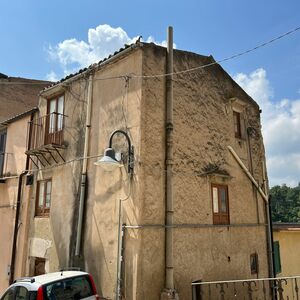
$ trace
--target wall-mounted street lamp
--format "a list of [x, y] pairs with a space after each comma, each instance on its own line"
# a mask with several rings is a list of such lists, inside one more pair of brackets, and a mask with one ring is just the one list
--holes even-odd
[[[132, 178], [134, 169], [134, 149], [131, 143], [130, 139], [128, 135], [125, 131], [121, 130], [115, 130], [111, 135], [109, 140], [109, 144], [108, 148], [104, 152], [104, 156], [93, 164], [102, 166], [106, 170], [111, 171], [116, 168], [123, 166], [122, 159], [122, 155], [120, 159], [117, 159], [115, 151], [112, 146], [112, 142], [113, 138], [116, 134], [121, 134], [125, 136], [128, 144], [127, 170], [130, 177]], [[121, 300], [121, 282], [122, 280], [121, 275], [122, 247], [123, 249], [122, 242], [122, 236], [121, 238], [123, 227], [121, 222], [122, 218], [122, 202], [128, 200], [130, 194], [124, 199], [119, 199], [119, 207], [118, 212], [119, 210], [118, 223], [118, 242], [117, 265], [116, 296], [115, 300]]]
[[125, 131], [121, 130], [115, 130], [111, 135], [109, 140], [109, 144], [108, 148], [104, 150], [104, 156], [96, 162], [93, 164], [98, 165], [100, 165], [105, 169], [109, 171], [113, 170], [117, 167], [121, 167], [123, 165], [122, 160], [122, 158], [118, 159], [116, 155], [115, 151], [112, 146], [113, 137], [117, 134], [121, 134], [125, 136], [128, 144], [127, 170], [129, 175], [131, 176], [133, 175], [134, 165], [134, 149], [131, 143], [130, 139], [128, 135]]

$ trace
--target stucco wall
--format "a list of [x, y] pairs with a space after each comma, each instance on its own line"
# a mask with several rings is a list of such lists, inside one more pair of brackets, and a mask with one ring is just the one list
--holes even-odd
[[19, 175], [25, 168], [26, 158], [25, 151], [26, 147], [27, 131], [27, 125], [30, 119], [29, 117], [25, 117], [21, 119], [9, 124], [7, 130], [6, 152], [8, 153], [6, 165], [6, 171], [8, 176]]
[[[218, 65], [207, 69], [174, 77], [174, 224], [196, 224], [201, 228], [174, 228], [174, 259], [175, 285], [182, 299], [191, 299], [191, 282], [195, 280], [201, 281], [252, 278], [250, 267], [250, 254], [257, 252], [259, 257], [259, 277], [268, 276], [264, 208], [264, 203], [260, 196], [255, 193], [249, 180], [228, 151], [227, 146], [231, 145], [249, 168], [253, 169], [254, 177], [262, 183], [262, 162], [264, 155], [259, 119], [259, 108], [230, 78]], [[162, 224], [164, 220], [164, 145], [165, 80], [160, 78], [143, 79], [142, 133], [141, 148], [141, 166], [144, 169], [141, 200], [144, 205], [142, 215], [142, 224]], [[164, 233], [162, 229], [146, 229], [140, 229], [142, 236], [140, 268], [143, 275], [139, 277], [138, 299], [157, 299], [163, 287], [164, 273]], [[229, 193], [230, 223], [237, 227], [220, 226], [212, 226], [212, 204], [210, 192], [211, 183], [222, 183], [228, 185]], [[143, 51], [143, 74], [160, 74], [165, 72], [165, 49], [148, 46]], [[175, 71], [183, 70], [211, 62], [211, 58], [204, 57], [181, 51], [176, 51], [174, 57]], [[244, 135], [241, 140], [234, 137], [233, 119], [232, 112], [236, 104], [236, 98], [242, 101], [244, 124]], [[204, 172], [210, 164], [219, 170], [227, 172], [229, 176], [197, 176]], [[248, 138], [246, 128], [253, 127], [253, 135]], [[251, 165], [249, 152], [251, 152], [252, 160]], [[131, 243], [126, 240], [126, 247]]]
[[[18, 177], [25, 169], [26, 161], [26, 157], [25, 153], [26, 145], [27, 124], [30, 118], [29, 116], [24, 116], [23, 118], [15, 121], [7, 125], [7, 135], [5, 151], [7, 155], [5, 159], [4, 177], [8, 177], [0, 185], [0, 234], [1, 240], [0, 251], [1, 255], [0, 266], [0, 293], [9, 285], [8, 267], [11, 265], [13, 236], [15, 221], [16, 208], [18, 191]], [[15, 266], [15, 278], [23, 275], [22, 271], [23, 257], [25, 257], [23, 250], [23, 245], [26, 240], [26, 232], [25, 228], [26, 218], [26, 211], [25, 209], [28, 202], [28, 193], [30, 188], [25, 186], [24, 179], [21, 192], [22, 194], [18, 233], [17, 248]]]
[[273, 237], [274, 241], [279, 241], [280, 248], [280, 252], [281, 266], [282, 272], [277, 276], [292, 276], [300, 274], [300, 259], [298, 250], [300, 246], [300, 233], [299, 229], [294, 231], [277, 231], [273, 233]]
[[[116, 290], [116, 270], [119, 199], [127, 199], [122, 202], [123, 222], [129, 225], [163, 225], [165, 218], [165, 77], [143, 78], [136, 77], [102, 80], [122, 74], [163, 74], [166, 69], [166, 49], [150, 45], [144, 45], [128, 55], [115, 60], [95, 72], [93, 79], [92, 114], [87, 178], [88, 184], [81, 257], [73, 258], [76, 232], [78, 200], [83, 149], [87, 89], [88, 83], [87, 78], [82, 78], [71, 84], [64, 84], [66, 122], [65, 138], [67, 147], [63, 152], [67, 163], [60, 166], [49, 167], [35, 174], [36, 179], [52, 178], [52, 199], [49, 219], [34, 218], [30, 239], [43, 239], [49, 241], [49, 270], [68, 264], [77, 263], [93, 275], [100, 295], [114, 299]], [[264, 203], [227, 149], [228, 144], [232, 146], [260, 183], [262, 183], [262, 163], [264, 152], [260, 130], [259, 109], [249, 96], [242, 91], [218, 65], [210, 68], [174, 77], [174, 223], [179, 225], [174, 231], [174, 261], [175, 285], [182, 299], [191, 299], [191, 282], [195, 280], [221, 280], [268, 276], [265, 228]], [[162, 226], [125, 230], [123, 273], [125, 295], [127, 299], [158, 299], [164, 286], [165, 235]], [[93, 164], [107, 146], [110, 134], [117, 129], [127, 130], [135, 149], [135, 173], [132, 180], [128, 179], [125, 167], [109, 173]], [[213, 226], [210, 190], [211, 183], [223, 183], [228, 185], [229, 192], [230, 224], [235, 226]], [[197, 66], [210, 62], [211, 58], [176, 50], [174, 58], [175, 71]], [[232, 111], [237, 107], [242, 110], [244, 131], [241, 140], [234, 137]], [[259, 274], [250, 275], [250, 254], [255, 252], [259, 255]], [[128, 147], [123, 136], [116, 136], [113, 141], [114, 147], [123, 152]], [[30, 253], [35, 253], [40, 243], [36, 240], [30, 244]], [[42, 114], [46, 113], [46, 100], [41, 98], [40, 104]], [[212, 166], [217, 170], [216, 174], [202, 174]], [[246, 130], [248, 126], [252, 128], [249, 137]], [[34, 203], [31, 209], [31, 217], [34, 217]]]
[[12, 240], [14, 223], [15, 209], [12, 208], [15, 203], [15, 198], [17, 191], [15, 182], [11, 182], [13, 183], [0, 184], [0, 238], [1, 236], [0, 251], [1, 256], [0, 265], [0, 294], [9, 286], [8, 267], [11, 263], [11, 258]]
[[[140, 219], [141, 204], [139, 197], [140, 179], [138, 163], [135, 163], [135, 174], [131, 183], [126, 172], [127, 168], [123, 167], [111, 172], [106, 172], [99, 166], [94, 165], [96, 158], [88, 160], [88, 194], [86, 210], [86, 222], [84, 235], [83, 252], [86, 269], [93, 274], [100, 294], [106, 297], [114, 298], [116, 283], [117, 239], [119, 204], [119, 199], [128, 199], [122, 202], [123, 218], [122, 222], [131, 223], [138, 223]], [[140, 155], [140, 113], [142, 97], [141, 92], [141, 81], [137, 79], [127, 81], [123, 78], [112, 80], [97, 80], [97, 78], [113, 77], [122, 74], [140, 74], [142, 65], [141, 50], [136, 50], [125, 58], [117, 60], [95, 73], [93, 84], [93, 102], [91, 122], [90, 155], [102, 155], [106, 147], [107, 149], [110, 135], [114, 130], [121, 129], [127, 131], [134, 147], [134, 154], [137, 162]], [[140, 255], [139, 251], [140, 239], [138, 234], [132, 237], [131, 246], [126, 254], [131, 265], [130, 272], [131, 281], [136, 281], [138, 268], [137, 262]], [[128, 146], [124, 136], [116, 135], [113, 140], [113, 146], [117, 152], [127, 152]], [[132, 295], [131, 284], [129, 288]]]
[[[30, 225], [29, 242], [28, 248], [29, 254], [29, 258], [27, 264], [27, 272], [30, 272], [30, 261], [40, 253], [41, 257], [46, 259], [46, 272], [52, 272], [72, 265], [72, 249], [74, 246], [75, 225], [74, 224], [74, 213], [78, 205], [80, 178], [81, 160], [83, 153], [83, 136], [85, 120], [87, 85], [85, 81], [79, 81], [67, 87], [56, 89], [39, 98], [40, 117], [47, 115], [47, 99], [51, 98], [58, 94], [64, 94], [64, 113], [66, 116], [64, 120], [64, 143], [65, 149], [59, 149], [61, 155], [63, 159], [56, 153], [52, 152], [56, 160], [56, 163], [50, 154], [44, 154], [50, 164], [43, 160], [45, 167], [39, 163], [40, 171], [33, 170], [35, 180], [32, 189], [30, 211], [30, 217], [32, 221]], [[52, 179], [50, 215], [47, 217], [42, 217], [36, 216], [37, 182], [46, 179]]]

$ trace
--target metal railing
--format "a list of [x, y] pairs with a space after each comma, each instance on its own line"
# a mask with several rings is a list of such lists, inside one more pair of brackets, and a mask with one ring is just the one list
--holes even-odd
[[238, 280], [224, 281], [202, 282], [196, 282], [192, 283], [193, 300], [228, 300], [234, 299], [257, 300], [293, 300], [291, 299], [300, 300], [300, 295], [299, 291], [300, 283], [300, 276], [295, 276], [291, 277], [286, 277], [268, 278], [256, 279]]
[[63, 141], [63, 134], [65, 122], [65, 115], [59, 113], [53, 112], [53, 113], [37, 118], [32, 121], [28, 122], [27, 139], [28, 150], [32, 150], [37, 149], [45, 145], [62, 145]]

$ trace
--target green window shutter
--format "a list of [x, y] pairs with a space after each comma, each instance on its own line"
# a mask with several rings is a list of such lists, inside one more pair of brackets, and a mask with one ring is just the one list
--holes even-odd
[[281, 269], [280, 251], [279, 241], [275, 241], [273, 244], [274, 250], [274, 256], [275, 270], [275, 274], [281, 273], [282, 270]]

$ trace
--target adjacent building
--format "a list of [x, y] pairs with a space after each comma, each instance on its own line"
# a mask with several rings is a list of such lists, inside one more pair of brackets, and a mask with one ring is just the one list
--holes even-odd
[[278, 276], [296, 276], [300, 274], [300, 260], [297, 250], [300, 246], [300, 224], [294, 223], [281, 223], [273, 223], [273, 227], [275, 263], [275, 270]]
[[1, 240], [0, 247], [0, 253], [1, 257], [0, 266], [0, 291], [2, 292], [9, 284], [13, 263], [15, 276], [20, 276], [25, 273], [23, 257], [26, 257], [27, 246], [26, 229], [30, 220], [27, 218], [28, 194], [30, 190], [26, 183], [26, 179], [24, 171], [30, 167], [30, 163], [25, 154], [27, 147], [26, 143], [27, 135], [27, 125], [31, 118], [37, 110], [38, 102], [38, 94], [41, 89], [50, 83], [48, 82], [21, 78], [9, 77], [0, 73], [0, 236]]

